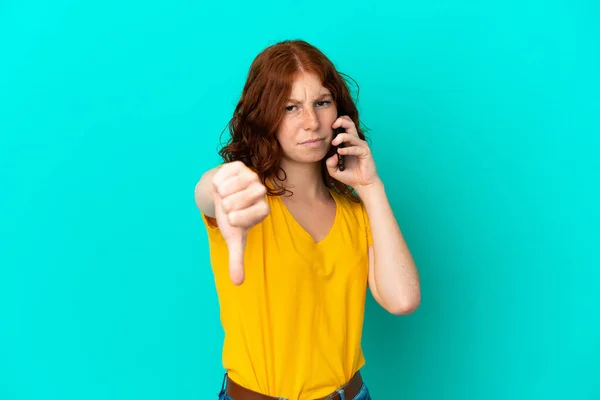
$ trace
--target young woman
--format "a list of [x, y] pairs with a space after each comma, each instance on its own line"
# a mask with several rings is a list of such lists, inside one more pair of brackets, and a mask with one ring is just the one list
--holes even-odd
[[[195, 198], [208, 232], [212, 267], [219, 300], [224, 331], [223, 364], [227, 372], [219, 398], [225, 400], [288, 399], [292, 400], [321, 399], [369, 400], [370, 396], [358, 370], [366, 364], [360, 347], [367, 286], [377, 302], [389, 312], [398, 315], [412, 313], [420, 304], [420, 285], [417, 269], [394, 216], [360, 125], [358, 112], [343, 78], [328, 58], [315, 47], [301, 40], [280, 42], [263, 50], [252, 63], [241, 97], [229, 125], [231, 140], [220, 152], [225, 163], [204, 173], [196, 186]], [[338, 127], [345, 131], [335, 136]]]

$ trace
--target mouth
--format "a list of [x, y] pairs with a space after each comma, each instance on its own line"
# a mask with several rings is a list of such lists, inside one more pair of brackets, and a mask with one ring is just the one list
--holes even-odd
[[303, 145], [315, 145], [323, 141], [325, 139], [321, 138], [315, 138], [317, 139], [312, 139], [304, 141], [298, 144]]

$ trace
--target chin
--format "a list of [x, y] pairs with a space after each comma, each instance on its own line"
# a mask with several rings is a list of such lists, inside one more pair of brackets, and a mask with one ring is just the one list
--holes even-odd
[[322, 146], [319, 148], [307, 149], [303, 149], [299, 151], [295, 151], [291, 154], [284, 155], [284, 158], [289, 162], [297, 164], [307, 164], [318, 163], [322, 161], [327, 155], [330, 146]]
[[320, 162], [327, 156], [327, 152], [325, 151], [321, 152], [319, 152], [310, 157], [307, 161], [308, 162]]
[[320, 163], [323, 159], [323, 157], [322, 157], [320, 158], [319, 158], [300, 160], [297, 162], [304, 164], [311, 164]]
[[312, 156], [308, 157], [296, 158], [289, 160], [292, 162], [298, 164], [312, 164], [319, 163], [323, 160], [326, 155], [325, 153], [321, 154], [316, 154]]

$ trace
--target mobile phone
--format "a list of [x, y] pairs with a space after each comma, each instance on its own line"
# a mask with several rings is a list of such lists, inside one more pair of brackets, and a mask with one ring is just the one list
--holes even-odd
[[[327, 159], [328, 158], [334, 155], [333, 154], [337, 153], [338, 148], [343, 147], [343, 143], [340, 144], [336, 146], [334, 145], [331, 146], [330, 150], [327, 155]], [[344, 166], [344, 156], [338, 153], [338, 170], [343, 171], [345, 167]], [[342, 133], [346, 131], [341, 127], [336, 129], [335, 128], [332, 140], [336, 138], [339, 133]]]
[[[344, 156], [338, 153], [338, 169], [341, 171], [343, 171], [345, 167], [344, 164]], [[336, 136], [340, 133], [345, 132], [343, 128], [339, 127], [341, 128], [337, 128], [336, 131], [335, 136]], [[336, 150], [342, 147], [344, 147], [344, 143], [342, 141], [336, 148]]]

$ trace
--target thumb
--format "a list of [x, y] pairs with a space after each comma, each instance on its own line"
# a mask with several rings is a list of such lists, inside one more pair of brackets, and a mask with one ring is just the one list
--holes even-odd
[[236, 234], [227, 239], [227, 243], [229, 256], [229, 266], [230, 278], [235, 285], [241, 285], [244, 281], [244, 256], [246, 244], [246, 232]]
[[338, 173], [339, 172], [338, 167], [338, 156], [336, 152], [333, 156], [329, 157], [326, 161], [326, 165], [329, 175], [334, 178]]

